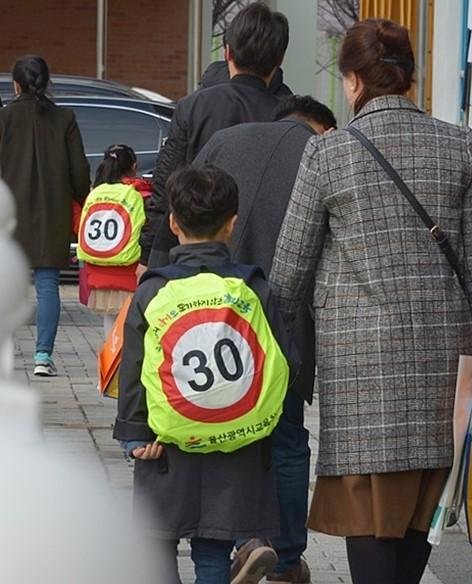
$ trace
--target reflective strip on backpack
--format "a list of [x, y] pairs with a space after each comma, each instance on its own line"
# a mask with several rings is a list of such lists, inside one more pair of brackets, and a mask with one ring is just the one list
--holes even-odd
[[273, 334], [258, 296], [243, 280], [235, 277], [224, 278], [212, 273], [201, 273], [194, 276], [168, 281], [149, 304], [144, 315], [149, 326], [144, 339], [144, 359], [141, 380], [146, 389], [149, 425], [163, 443], [170, 442], [189, 452], [233, 451], [269, 435], [275, 427], [281, 414], [289, 377], [288, 363]]
[[138, 261], [140, 254], [140, 248], [139, 241], [141, 229], [145, 221], [144, 205], [141, 194], [131, 185], [105, 183], [92, 190], [87, 198], [81, 214], [77, 253], [79, 259], [97, 265], [129, 265]]

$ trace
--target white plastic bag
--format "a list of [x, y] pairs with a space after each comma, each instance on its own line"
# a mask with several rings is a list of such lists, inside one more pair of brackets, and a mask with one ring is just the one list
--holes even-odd
[[432, 521], [428, 537], [428, 542], [433, 545], [439, 545], [444, 530], [457, 522], [463, 502], [463, 485], [465, 469], [464, 450], [465, 440], [472, 407], [472, 356], [461, 355], [459, 359], [456, 388], [453, 425], [454, 439], [454, 458], [452, 467]]

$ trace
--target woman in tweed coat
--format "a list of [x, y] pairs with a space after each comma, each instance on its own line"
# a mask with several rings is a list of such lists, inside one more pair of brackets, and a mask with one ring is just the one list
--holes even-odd
[[462, 288], [444, 255], [412, 207], [370, 153], [352, 136], [344, 130], [308, 140], [277, 246], [270, 280], [287, 321], [292, 322], [311, 273], [317, 274], [314, 296], [316, 346], [320, 407], [320, 443], [317, 470], [318, 478], [308, 524], [312, 529], [347, 537], [347, 550], [354, 584], [413, 584], [419, 582], [431, 550], [425, 536], [453, 459], [452, 414], [458, 355], [472, 353], [472, 318], [469, 302], [472, 298], [472, 132], [426, 116], [404, 95], [411, 87], [414, 59], [406, 29], [390, 21], [370, 20], [355, 24], [347, 33], [339, 58], [345, 91], [356, 115], [350, 124], [364, 133], [385, 156], [436, 222], [443, 227], [463, 267], [466, 289]]

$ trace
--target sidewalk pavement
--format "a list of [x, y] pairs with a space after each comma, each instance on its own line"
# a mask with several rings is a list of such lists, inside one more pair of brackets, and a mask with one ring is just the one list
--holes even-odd
[[[114, 495], [123, 507], [124, 512], [131, 512], [132, 463], [126, 461], [119, 446], [112, 438], [112, 425], [115, 415], [116, 401], [98, 396], [96, 385], [96, 350], [102, 340], [101, 319], [91, 313], [77, 302], [77, 290], [75, 286], [66, 286], [61, 289], [63, 308], [56, 344], [55, 359], [58, 370], [58, 378], [36, 378], [32, 374], [35, 328], [30, 325], [22, 327], [16, 335], [15, 366], [15, 378], [36, 388], [42, 399], [42, 419], [45, 439], [47, 443], [66, 452], [72, 460], [76, 457], [86, 458], [95, 466], [103, 471]], [[472, 551], [460, 526], [448, 531], [441, 546], [433, 551], [429, 567], [420, 584], [470, 584], [472, 580]], [[310, 532], [306, 558], [311, 569], [313, 584], [351, 583], [343, 539]], [[318, 407], [315, 399], [313, 406], [306, 409], [306, 425], [310, 432], [313, 460], [317, 450]], [[183, 541], [179, 553], [181, 557], [179, 562], [183, 584], [192, 584], [193, 572], [187, 544]]]

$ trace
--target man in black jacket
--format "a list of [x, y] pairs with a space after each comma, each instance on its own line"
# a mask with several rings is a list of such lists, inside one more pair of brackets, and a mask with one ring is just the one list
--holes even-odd
[[[214, 134], [192, 163], [198, 167], [210, 163], [221, 168], [233, 176], [239, 188], [240, 198], [238, 217], [229, 247], [233, 262], [259, 265], [269, 275], [278, 236], [306, 143], [310, 137], [336, 127], [336, 121], [330, 109], [310, 97], [291, 96], [281, 103], [275, 115], [278, 121], [267, 123], [248, 123], [225, 129]], [[302, 367], [292, 389], [288, 393], [284, 403], [284, 411], [277, 428], [272, 435], [272, 451], [277, 480], [277, 486], [280, 509], [281, 533], [272, 543], [278, 555], [278, 563], [273, 573], [267, 576], [267, 582], [274, 583], [279, 582], [303, 584], [310, 584], [310, 570], [301, 556], [305, 549], [307, 540], [306, 520], [309, 477], [309, 461], [308, 432], [304, 427], [304, 400], [311, 404], [314, 381], [314, 327], [309, 310], [313, 295], [313, 286], [307, 290], [306, 303], [300, 309], [294, 332], [294, 337], [301, 357]], [[235, 582], [245, 582], [244, 573], [251, 571], [251, 566], [265, 542], [261, 540], [251, 540], [236, 553], [232, 574]]]
[[[230, 79], [229, 71], [227, 62], [223, 60], [210, 63], [204, 72], [199, 83], [199, 89], [203, 89], [224, 83], [227, 83]], [[269, 85], [269, 89], [273, 95], [281, 99], [292, 95], [292, 91], [290, 89], [284, 82], [282, 69], [277, 67]]]
[[[288, 42], [288, 21], [281, 13], [273, 12], [262, 2], [251, 3], [236, 15], [225, 34], [225, 58], [228, 64], [230, 81], [194, 92], [178, 102], [171, 124], [167, 141], [161, 153], [154, 172], [154, 190], [152, 210], [148, 217], [151, 224], [148, 235], [141, 239], [142, 254], [141, 263], [153, 266], [167, 263], [167, 253], [177, 242], [171, 233], [165, 216], [167, 209], [166, 180], [176, 168], [193, 160], [203, 146], [216, 131], [244, 122], [261, 121], [271, 121], [279, 99], [268, 89], [272, 78], [283, 59]], [[154, 250], [152, 259], [148, 259], [152, 246]], [[162, 261], [158, 258], [161, 252]]]

